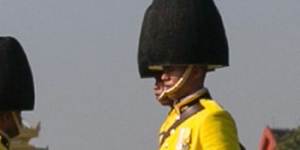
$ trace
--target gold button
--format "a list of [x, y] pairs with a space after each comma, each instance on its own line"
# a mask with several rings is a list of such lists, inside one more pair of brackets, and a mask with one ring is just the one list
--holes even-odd
[[168, 144], [167, 142], [164, 146], [165, 149], [168, 149]]
[[175, 129], [172, 129], [170, 133], [173, 134], [175, 133]]

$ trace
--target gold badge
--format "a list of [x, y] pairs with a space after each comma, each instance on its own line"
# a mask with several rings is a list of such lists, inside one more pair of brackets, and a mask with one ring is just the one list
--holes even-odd
[[176, 147], [176, 150], [189, 150], [189, 145], [191, 141], [191, 129], [189, 128], [181, 128], [180, 131], [179, 136]]

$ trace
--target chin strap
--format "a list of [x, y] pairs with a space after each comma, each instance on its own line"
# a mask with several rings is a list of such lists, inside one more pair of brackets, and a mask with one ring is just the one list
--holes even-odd
[[21, 132], [23, 128], [23, 125], [22, 127], [21, 123], [18, 118], [16, 114], [16, 112], [12, 112], [12, 115], [15, 123], [17, 127], [19, 133], [21, 133]]
[[202, 88], [198, 90], [192, 94], [188, 96], [181, 99], [180, 102], [174, 105], [174, 108], [177, 113], [180, 114], [182, 109], [183, 108], [187, 105], [191, 104], [192, 103], [196, 100], [198, 102], [199, 100], [197, 99], [202, 98], [206, 98], [210, 97], [208, 92], [207, 88]]
[[163, 91], [159, 97], [158, 100], [160, 101], [173, 100], [172, 96], [185, 84], [187, 80], [190, 76], [193, 68], [193, 65], [188, 65], [188, 66], [185, 71], [181, 77], [176, 83], [175, 85], [168, 89]]

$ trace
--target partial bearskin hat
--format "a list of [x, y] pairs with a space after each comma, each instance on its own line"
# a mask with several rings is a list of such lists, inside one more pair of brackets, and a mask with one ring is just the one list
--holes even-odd
[[149, 70], [149, 66], [162, 65], [182, 65], [191, 64], [204, 65], [213, 70], [213, 69], [221, 67], [228, 66], [228, 45], [221, 17], [213, 1], [214, 0], [154, 0], [150, 6], [146, 11], [143, 23], [139, 42], [138, 55], [138, 60], [139, 70], [141, 77], [151, 77], [153, 72]]
[[11, 37], [0, 37], [0, 111], [11, 111], [32, 110], [34, 107], [34, 88], [33, 79], [30, 67], [26, 56], [19, 42], [15, 38]]

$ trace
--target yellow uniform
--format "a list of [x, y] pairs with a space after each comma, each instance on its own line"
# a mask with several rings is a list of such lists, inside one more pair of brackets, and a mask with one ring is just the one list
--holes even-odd
[[[159, 150], [240, 150], [238, 139], [236, 127], [234, 121], [228, 112], [223, 109], [218, 103], [213, 100], [207, 99], [200, 99], [198, 98], [194, 100], [197, 100], [203, 109], [187, 119], [174, 129], [161, 145]], [[160, 133], [166, 132], [175, 121], [179, 118], [180, 110], [184, 107], [185, 103], [190, 102], [190, 100], [185, 100], [176, 105], [169, 113], [165, 121], [161, 126]], [[160, 136], [160, 143], [162, 139]]]

